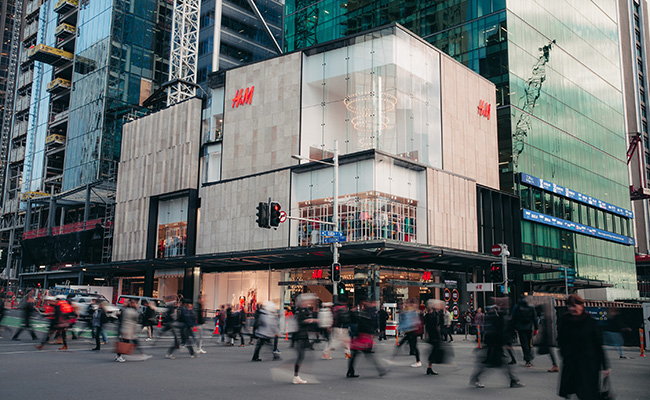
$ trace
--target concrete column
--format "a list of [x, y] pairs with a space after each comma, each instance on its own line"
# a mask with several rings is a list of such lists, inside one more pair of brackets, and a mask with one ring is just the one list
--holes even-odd
[[143, 292], [144, 296], [151, 297], [153, 296], [154, 278], [154, 272], [153, 268], [147, 268], [149, 269], [145, 270], [144, 277], [145, 278]]

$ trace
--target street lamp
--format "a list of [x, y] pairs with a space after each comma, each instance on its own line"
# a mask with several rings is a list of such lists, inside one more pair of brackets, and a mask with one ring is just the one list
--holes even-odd
[[[320, 163], [329, 166], [333, 166], [334, 170], [333, 189], [334, 193], [333, 197], [333, 220], [334, 230], [338, 230], [339, 222], [339, 187], [338, 183], [339, 179], [339, 169], [338, 146], [338, 141], [334, 139], [334, 147], [333, 162], [328, 162], [320, 160], [311, 159], [311, 158], [299, 155], [291, 155], [294, 159]], [[337, 242], [332, 243], [333, 264], [339, 262], [339, 254], [338, 249], [340, 244]], [[338, 283], [333, 280], [333, 299], [335, 303], [338, 299]]]

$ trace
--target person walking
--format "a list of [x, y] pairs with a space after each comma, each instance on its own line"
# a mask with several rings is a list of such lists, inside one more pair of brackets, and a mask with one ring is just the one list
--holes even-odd
[[153, 341], [153, 327], [155, 323], [155, 312], [151, 304], [147, 300], [143, 299], [142, 302], [143, 309], [142, 307], [141, 317], [143, 329], [147, 332], [147, 337], [145, 341]]
[[340, 346], [344, 349], [346, 358], [351, 358], [350, 345], [350, 328], [351, 320], [349, 306], [338, 304], [333, 307], [332, 313], [333, 318], [331, 339], [327, 347], [323, 352], [321, 357], [325, 359], [331, 359], [331, 352]]
[[420, 317], [418, 311], [418, 305], [416, 299], [408, 299], [400, 312], [399, 323], [401, 329], [405, 334], [404, 338], [395, 349], [393, 353], [393, 358], [394, 358], [402, 345], [406, 342], [409, 344], [410, 354], [415, 356], [416, 362], [410, 365], [414, 368], [421, 367], [421, 363], [419, 350], [417, 346], [417, 338], [421, 333], [422, 327]]
[[277, 311], [277, 306], [272, 301], [267, 301], [262, 305], [258, 305], [258, 312], [256, 312], [257, 317], [255, 325], [255, 334], [258, 340], [253, 353], [252, 362], [261, 361], [259, 354], [261, 349], [264, 344], [271, 344], [271, 340], [273, 340], [273, 360], [279, 360], [279, 354], [277, 351], [277, 339], [279, 335], [279, 321]]
[[537, 305], [535, 308], [538, 319], [539, 335], [539, 339], [536, 345], [538, 354], [549, 354], [552, 362], [552, 367], [546, 371], [552, 373], [559, 372], [559, 368], [556, 359], [553, 348], [554, 344], [554, 337], [553, 326], [550, 320], [546, 318], [547, 313], [544, 310], [544, 305]]
[[532, 343], [532, 336], [537, 334], [538, 330], [538, 323], [535, 309], [527, 303], [523, 295], [513, 309], [512, 318], [515, 330], [518, 334], [525, 362], [525, 367], [532, 367], [532, 360], [534, 356], [531, 351]]
[[612, 307], [608, 309], [608, 316], [607, 321], [604, 327], [604, 344], [606, 345], [615, 347], [619, 354], [619, 359], [628, 359], [623, 353], [623, 348], [624, 340], [622, 334], [625, 331], [631, 331], [630, 327], [627, 327], [623, 318], [620, 312], [617, 308]]
[[485, 318], [481, 308], [479, 307], [474, 315], [473, 323], [474, 323], [476, 330], [476, 341], [478, 342], [480, 338], [482, 338], [483, 333], [484, 330]]
[[108, 318], [104, 308], [104, 304], [100, 301], [94, 299], [94, 308], [91, 319], [92, 331], [93, 329], [95, 340], [95, 347], [91, 350], [95, 351], [99, 351], [101, 348], [101, 343], [102, 337], [105, 337], [103, 326], [108, 322]]
[[440, 329], [443, 323], [443, 315], [441, 315], [440, 310], [444, 306], [444, 302], [439, 300], [431, 299], [427, 301], [427, 312], [424, 316], [424, 326], [427, 337], [427, 341], [431, 346], [431, 351], [428, 358], [428, 364], [426, 372], [426, 375], [439, 375], [432, 367], [434, 363], [438, 363], [442, 361], [441, 352], [442, 354], [441, 341], [443, 340]]
[[356, 372], [354, 367], [355, 361], [359, 353], [363, 353], [366, 359], [370, 361], [376, 368], [380, 377], [385, 375], [387, 371], [378, 361], [375, 357], [373, 350], [374, 342], [372, 336], [376, 328], [376, 321], [374, 321], [375, 310], [371, 302], [366, 300], [361, 303], [361, 308], [357, 313], [353, 313], [352, 316], [357, 327], [356, 332], [350, 343], [351, 352], [351, 356], [348, 360], [348, 367], [346, 375], [347, 378], [357, 378], [360, 376]]
[[599, 399], [599, 375], [602, 370], [603, 377], [608, 377], [610, 373], [609, 363], [602, 346], [602, 334], [595, 320], [585, 311], [584, 300], [576, 294], [571, 294], [566, 301], [568, 312], [563, 315], [558, 326], [558, 342], [563, 360], [562, 364], [559, 391], [559, 396], [567, 398], [574, 393], [580, 400], [593, 399]]
[[297, 325], [297, 330], [292, 336], [295, 341], [295, 347], [297, 351], [297, 357], [294, 366], [294, 371], [293, 384], [305, 384], [308, 382], [299, 377], [299, 371], [305, 356], [305, 351], [310, 347], [309, 338], [309, 332], [312, 328], [318, 322], [316, 317], [315, 310], [317, 298], [313, 293], [303, 293], [297, 297], [296, 305], [297, 309], [294, 315]]
[[453, 317], [449, 311], [449, 307], [447, 306], [444, 310], [444, 329], [443, 340], [450, 342], [453, 342], [452, 331], [452, 329]]
[[387, 324], [388, 318], [389, 318], [388, 313], [384, 307], [380, 307], [380, 308], [378, 312], [378, 325], [379, 335], [378, 339], [379, 341], [383, 340], [387, 340], [386, 331]]
[[508, 308], [508, 298], [497, 298], [494, 305], [489, 308], [485, 321], [485, 345], [478, 353], [479, 357], [477, 360], [476, 366], [470, 378], [469, 385], [478, 388], [482, 388], [486, 387], [480, 381], [480, 377], [488, 367], [497, 368], [504, 367], [510, 381], [510, 388], [516, 388], [525, 386], [515, 375], [510, 364], [504, 362], [504, 351], [506, 323], [505, 313]]
[[[118, 330], [119, 342], [122, 343], [132, 344], [134, 349], [141, 353], [144, 360], [150, 356], [146, 356], [139, 347], [139, 343], [137, 339], [137, 333], [139, 329], [138, 318], [139, 320], [139, 313], [137, 309], [137, 301], [131, 298], [122, 309], [120, 315], [118, 326]], [[120, 348], [124, 345], [116, 344], [116, 356], [114, 361], [122, 363], [126, 361]]]
[[205, 319], [205, 315], [203, 303], [203, 295], [199, 294], [197, 301], [194, 307], [195, 318], [198, 336], [198, 348], [196, 352], [199, 354], [204, 354], [207, 352], [202, 348], [203, 342], [204, 326], [206, 321]]
[[[192, 330], [195, 325], [195, 318], [194, 313], [192, 310], [192, 305], [191, 300], [183, 300], [179, 315], [178, 324], [177, 324], [180, 330], [181, 342], [184, 343], [190, 354], [190, 358], [195, 358], [196, 355], [192, 345], [194, 338], [192, 332]], [[173, 354], [175, 349], [179, 348], [179, 343], [175, 340], [166, 353], [165, 357], [171, 359], [175, 358]]]
[[27, 298], [23, 308], [23, 321], [22, 325], [14, 334], [10, 340], [19, 341], [19, 336], [23, 330], [27, 330], [30, 333], [32, 340], [36, 340], [37, 336], [31, 326], [31, 319], [33, 314], [37, 311], [34, 305], [35, 301], [33, 297], [30, 294]]

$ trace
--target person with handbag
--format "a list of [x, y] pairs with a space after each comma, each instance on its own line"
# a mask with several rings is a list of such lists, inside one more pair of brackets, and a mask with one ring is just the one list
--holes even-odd
[[297, 331], [293, 333], [292, 339], [295, 340], [295, 345], [297, 352], [297, 358], [294, 367], [294, 371], [293, 384], [305, 384], [308, 382], [299, 377], [299, 371], [305, 356], [305, 350], [310, 347], [309, 338], [309, 331], [313, 330], [313, 326], [318, 322], [315, 312], [316, 303], [318, 299], [313, 293], [305, 293], [298, 296], [296, 303], [297, 308], [295, 315], [297, 326]]
[[558, 342], [563, 360], [560, 379], [559, 396], [567, 398], [574, 394], [581, 400], [601, 398], [599, 380], [601, 370], [604, 379], [607, 380], [610, 373], [609, 363], [603, 348], [602, 339], [602, 334], [595, 320], [585, 310], [585, 302], [579, 295], [573, 294], [566, 301], [568, 312], [563, 315], [558, 328]]
[[380, 377], [385, 375], [387, 371], [378, 361], [374, 356], [373, 349], [374, 343], [372, 335], [376, 328], [376, 323], [373, 318], [375, 311], [372, 303], [366, 300], [361, 303], [361, 310], [357, 313], [353, 314], [357, 327], [355, 336], [351, 340], [350, 346], [351, 352], [351, 358], [348, 359], [348, 369], [346, 375], [347, 378], [357, 378], [360, 376], [355, 373], [354, 365], [357, 356], [361, 351], [367, 359], [372, 362], [378, 372]]
[[134, 299], [130, 299], [125, 307], [122, 308], [120, 315], [118, 329], [119, 340], [116, 343], [116, 356], [114, 361], [122, 363], [126, 361], [122, 355], [125, 354], [131, 354], [137, 349], [143, 356], [143, 358], [147, 358], [138, 347], [137, 334], [139, 325], [138, 324], [139, 314], [137, 308], [137, 301]]
[[427, 337], [427, 341], [431, 346], [431, 351], [428, 360], [426, 375], [439, 375], [432, 367], [433, 363], [439, 363], [443, 361], [441, 341], [443, 340], [441, 332], [441, 328], [444, 322], [444, 315], [439, 311], [444, 307], [444, 303], [441, 300], [429, 299], [426, 304], [427, 312], [424, 317], [424, 325]]
[[408, 299], [406, 303], [400, 312], [399, 319], [399, 327], [404, 333], [404, 338], [395, 349], [393, 353], [393, 358], [394, 358], [402, 345], [406, 342], [408, 342], [410, 351], [410, 355], [414, 355], [417, 360], [410, 366], [414, 368], [421, 367], [422, 363], [421, 363], [419, 350], [417, 346], [417, 339], [422, 333], [423, 329], [418, 310], [418, 304], [416, 299]]

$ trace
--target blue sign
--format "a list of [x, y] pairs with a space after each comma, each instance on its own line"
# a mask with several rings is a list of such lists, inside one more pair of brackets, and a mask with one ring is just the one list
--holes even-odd
[[333, 231], [321, 230], [321, 236], [332, 237], [342, 237], [344, 236], [343, 232], [337, 231]]
[[635, 245], [635, 239], [633, 238], [591, 227], [559, 218], [550, 216], [530, 210], [524, 209], [523, 214], [524, 219], [569, 230], [575, 232], [596, 237], [607, 240], [627, 245]]
[[344, 237], [323, 237], [322, 240], [323, 243], [326, 244], [340, 242], [346, 242], [348, 238]]
[[608, 203], [569, 189], [563, 187], [536, 177], [521, 172], [521, 182], [529, 185], [537, 187], [550, 192], [596, 207], [628, 218], [633, 218], [634, 215], [632, 211]]

